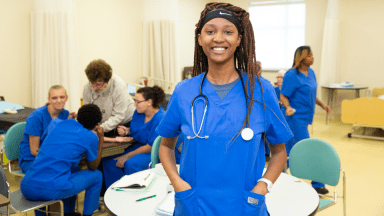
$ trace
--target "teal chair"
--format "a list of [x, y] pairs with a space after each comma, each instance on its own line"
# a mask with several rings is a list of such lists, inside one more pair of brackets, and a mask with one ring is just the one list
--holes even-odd
[[149, 168], [155, 168], [155, 166], [158, 162], [159, 164], [159, 149], [161, 141], [162, 136], [158, 136], [155, 140], [152, 146], [151, 155], [151, 163], [149, 164]]
[[[322, 195], [321, 197], [331, 197], [333, 200], [325, 199], [320, 199], [320, 204], [319, 211], [336, 204], [337, 198], [343, 198], [343, 208], [344, 216], [346, 215], [346, 181], [345, 172], [341, 168], [339, 156], [333, 146], [327, 142], [316, 138], [308, 138], [296, 143], [291, 150], [289, 159], [290, 167], [290, 171], [293, 176], [304, 179], [320, 182], [334, 187], [334, 196], [326, 196]], [[343, 196], [337, 196], [336, 185], [338, 185], [340, 176], [340, 170], [343, 174]]]
[[20, 144], [23, 138], [26, 122], [20, 122], [16, 124], [12, 126], [11, 126], [5, 135], [4, 142], [5, 153], [9, 162], [9, 172], [13, 175], [23, 177], [25, 174], [20, 170], [12, 170], [12, 162], [17, 162], [15, 161], [19, 158], [20, 150]]

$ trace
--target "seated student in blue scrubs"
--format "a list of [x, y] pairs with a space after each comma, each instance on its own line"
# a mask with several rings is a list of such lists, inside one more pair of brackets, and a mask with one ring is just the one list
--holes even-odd
[[50, 123], [52, 119], [57, 118], [64, 120], [64, 119], [71, 118], [75, 117], [75, 113], [71, 113], [64, 109], [65, 104], [68, 99], [66, 91], [61, 85], [55, 85], [50, 88], [48, 95], [48, 103], [45, 105], [33, 111], [28, 117], [26, 121], [26, 125], [23, 138], [20, 144], [19, 166], [25, 174], [27, 172], [33, 163], [34, 160], [39, 151], [40, 146], [43, 141], [41, 137], [47, 128]]
[[135, 104], [136, 109], [131, 120], [130, 128], [120, 126], [118, 132], [122, 135], [128, 135], [130, 132], [129, 142], [133, 143], [122, 155], [108, 157], [102, 159], [103, 171], [105, 182], [107, 188], [124, 175], [127, 175], [146, 169], [151, 161], [151, 152], [153, 143], [158, 135], [155, 130], [163, 118], [165, 114], [164, 110], [159, 106], [165, 99], [165, 93], [160, 87], [156, 86], [152, 87], [145, 87], [138, 90], [135, 97]]
[[[74, 213], [77, 194], [85, 190], [84, 206], [83, 215], [91, 215], [99, 206], [99, 196], [102, 184], [102, 173], [97, 168], [101, 160], [102, 149], [104, 134], [103, 129], [97, 125], [101, 122], [102, 116], [100, 109], [95, 104], [89, 104], [81, 107], [78, 112], [77, 121], [73, 119], [64, 120], [58, 119], [52, 120], [46, 131], [46, 136], [33, 165], [22, 180], [20, 186], [21, 191], [26, 198], [30, 200], [54, 200], [63, 199], [65, 215], [81, 215]], [[81, 171], [78, 167], [79, 162], [83, 158], [83, 154], [88, 161], [88, 170]]]

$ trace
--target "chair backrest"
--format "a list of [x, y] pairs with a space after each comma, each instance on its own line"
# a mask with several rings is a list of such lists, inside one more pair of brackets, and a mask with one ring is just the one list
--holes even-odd
[[151, 155], [151, 168], [155, 168], [155, 166], [158, 162], [159, 164], [159, 154], [158, 154], [162, 136], [158, 136], [155, 140], [152, 146]]
[[1, 194], [6, 197], [8, 198], [9, 190], [9, 186], [7, 182], [7, 178], [3, 168], [4, 167], [0, 166], [0, 194]]
[[323, 183], [331, 186], [335, 186], [338, 184], [340, 175], [340, 160], [335, 148], [326, 141], [314, 138], [309, 138], [301, 141], [295, 144], [291, 150], [289, 158], [289, 162], [290, 170], [291, 174], [296, 177], [315, 181]]
[[12, 126], [11, 126], [5, 135], [4, 144], [5, 149], [5, 153], [9, 161], [19, 158], [20, 150], [20, 142], [22, 141], [24, 133], [26, 122], [20, 122], [16, 124]]

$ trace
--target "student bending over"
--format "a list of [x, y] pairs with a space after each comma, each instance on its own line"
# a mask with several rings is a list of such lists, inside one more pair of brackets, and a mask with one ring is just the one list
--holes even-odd
[[[30, 200], [54, 200], [63, 199], [65, 215], [81, 215], [79, 214], [74, 214], [74, 210], [76, 201], [76, 195], [85, 189], [85, 194], [83, 216], [90, 215], [99, 207], [99, 197], [102, 184], [102, 171], [96, 170], [101, 160], [102, 148], [104, 134], [102, 128], [96, 125], [101, 121], [102, 117], [101, 110], [95, 105], [89, 104], [79, 108], [77, 120], [71, 119], [66, 120], [56, 119], [52, 120], [46, 131], [47, 135], [33, 164], [22, 180], [20, 187], [21, 191], [26, 198]], [[77, 167], [84, 154], [88, 162], [89, 170], [82, 171]], [[96, 130], [96, 134], [92, 130]]]

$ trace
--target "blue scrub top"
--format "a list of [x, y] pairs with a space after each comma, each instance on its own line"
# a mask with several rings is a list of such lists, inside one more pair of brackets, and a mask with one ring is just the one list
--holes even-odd
[[[170, 100], [165, 117], [156, 130], [160, 136], [169, 138], [177, 137], [181, 132], [184, 136], [183, 149], [181, 153], [180, 170], [180, 177], [190, 184], [193, 189], [175, 193], [175, 215], [257, 215], [252, 212], [259, 212], [258, 208], [265, 208], [264, 196], [250, 192], [261, 177], [265, 164], [264, 142], [262, 136], [266, 128], [266, 138], [270, 144], [280, 144], [291, 139], [292, 134], [283, 116], [280, 111], [275, 92], [271, 84], [266, 79], [259, 77], [263, 85], [265, 104], [270, 108], [266, 108], [266, 126], [264, 116], [264, 108], [262, 104], [254, 102], [252, 112], [250, 116], [250, 127], [255, 134], [252, 140], [246, 142], [239, 135], [233, 142], [229, 142], [242, 126], [246, 113], [246, 103], [242, 83], [238, 82], [222, 100], [206, 79], [204, 83], [202, 93], [207, 96], [209, 101], [207, 111], [201, 131], [200, 136], [208, 135], [209, 139], [186, 139], [187, 136], [195, 137], [192, 128], [191, 104], [194, 97], [198, 95], [203, 74], [178, 83]], [[196, 100], [194, 104], [194, 122], [195, 132], [199, 131], [204, 111], [205, 100]], [[255, 79], [255, 90], [254, 99], [263, 102], [260, 83]], [[248, 199], [258, 200], [259, 206], [247, 203]], [[245, 83], [247, 78], [243, 71], [243, 78]]]
[[41, 147], [33, 165], [22, 180], [20, 184], [28, 185], [32, 185], [37, 188], [52, 190], [68, 190], [73, 186], [69, 181], [71, 174], [71, 169], [77, 167], [84, 154], [88, 161], [94, 161], [98, 155], [98, 136], [93, 132], [85, 128], [74, 119], [63, 120], [59, 119], [53, 119], [47, 130], [48, 133]]
[[277, 87], [274, 87], [276, 94], [278, 100], [280, 100], [280, 90], [279, 86], [275, 86]]
[[[35, 156], [34, 157], [31, 153], [29, 139], [29, 135], [37, 136], [40, 137], [40, 146], [44, 140], [42, 136], [45, 131], [52, 120], [51, 116], [48, 111], [47, 105], [45, 105], [39, 108], [38, 108], [31, 113], [27, 118], [23, 138], [20, 144], [20, 149], [19, 164], [23, 161], [29, 161], [34, 160]], [[69, 111], [64, 109], [59, 113], [58, 119], [67, 119], [69, 115]]]
[[308, 68], [308, 76], [306, 76], [301, 72], [297, 75], [297, 69], [291, 69], [286, 72], [284, 76], [284, 81], [282, 87], [281, 93], [288, 98], [291, 107], [297, 111], [291, 116], [286, 116], [286, 108], [282, 106], [282, 111], [288, 121], [291, 118], [302, 124], [312, 124], [314, 114], [315, 110], [317, 89], [317, 84], [316, 77], [314, 71], [310, 68]]
[[141, 113], [139, 113], [135, 110], [131, 121], [130, 126], [131, 137], [135, 140], [142, 145], [150, 144], [148, 145], [152, 146], [158, 135], [155, 130], [163, 118], [165, 114], [164, 110], [163, 109], [159, 109], [159, 111], [152, 117], [150, 121], [144, 123], [145, 119], [145, 114]]

